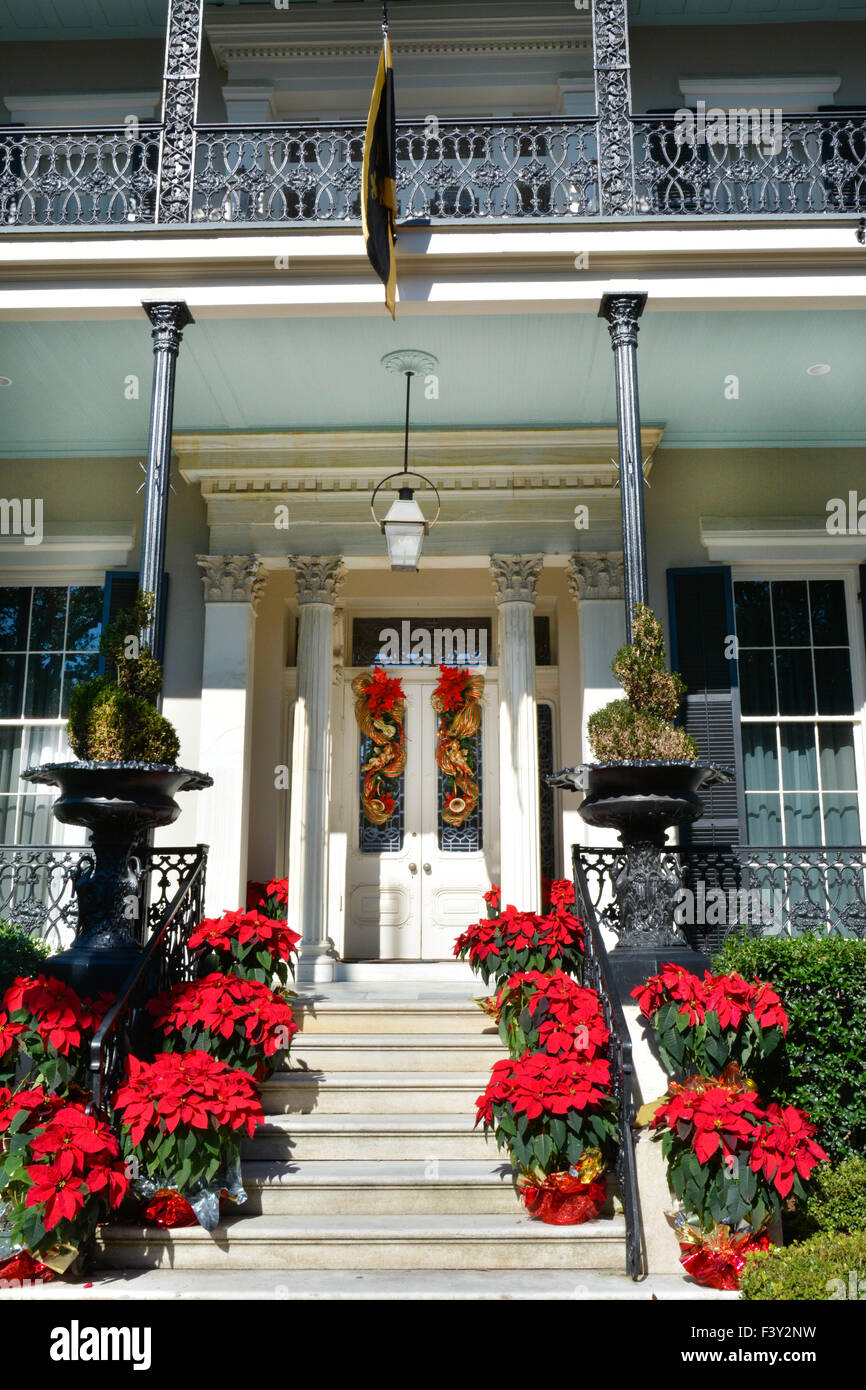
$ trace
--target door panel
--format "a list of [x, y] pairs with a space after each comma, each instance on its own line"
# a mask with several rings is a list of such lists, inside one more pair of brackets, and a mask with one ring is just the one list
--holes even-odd
[[[362, 814], [359, 801], [360, 734], [354, 716], [354, 699], [350, 687], [355, 671], [345, 672], [346, 707], [344, 755], [350, 813], [345, 954], [351, 959], [453, 959], [453, 942], [467, 924], [484, 913], [483, 895], [491, 881], [498, 881], [498, 710], [495, 674], [486, 675], [481, 731], [481, 846], [472, 850], [448, 848], [448, 835], [440, 845], [439, 780], [436, 758], [436, 715], [430, 702], [437, 678], [431, 670], [399, 669], [407, 698], [405, 723], [407, 763], [403, 781], [403, 835], [400, 847], [366, 853], [361, 846]], [[370, 845], [374, 838], [365, 832], [364, 838]]]

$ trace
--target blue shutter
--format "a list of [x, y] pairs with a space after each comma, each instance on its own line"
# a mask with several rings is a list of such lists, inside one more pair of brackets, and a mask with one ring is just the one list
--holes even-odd
[[741, 742], [739, 729], [740, 719], [736, 661], [726, 658], [726, 640], [735, 634], [732, 579], [728, 568], [715, 567], [668, 569], [668, 594], [672, 668], [680, 672], [687, 686], [680, 717], [683, 725], [696, 740], [701, 758], [734, 766], [737, 778], [730, 786], [711, 789], [702, 798], [705, 810], [701, 820], [680, 831], [680, 843], [698, 845], [728, 845], [745, 841]]

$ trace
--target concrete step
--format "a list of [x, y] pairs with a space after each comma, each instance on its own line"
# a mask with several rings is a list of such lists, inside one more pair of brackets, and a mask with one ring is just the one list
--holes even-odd
[[76, 1278], [4, 1291], [4, 1301], [76, 1302], [76, 1316], [92, 1302], [165, 1301], [324, 1301], [457, 1301], [471, 1303], [482, 1301], [738, 1301], [739, 1293], [703, 1288], [681, 1274], [651, 1275], [637, 1283], [616, 1270], [578, 1269], [450, 1270], [328, 1270], [296, 1268], [286, 1269], [249, 1268], [177, 1270], [169, 1268], [124, 1270], [107, 1269]]
[[481, 1126], [475, 1129], [472, 1115], [403, 1113], [382, 1115], [344, 1115], [312, 1114], [270, 1115], [252, 1140], [244, 1140], [244, 1158], [254, 1161], [277, 1160], [431, 1160], [476, 1159], [492, 1161], [497, 1157], [495, 1141], [486, 1139]]
[[[304, 1035], [326, 1033], [349, 1034], [370, 1032], [374, 1034], [413, 1033], [477, 1034], [491, 1027], [491, 1020], [472, 1000], [434, 999], [429, 1000], [371, 999], [318, 999], [300, 996], [292, 1005], [296, 1020]], [[477, 991], [480, 998], [485, 992], [480, 980]]]
[[484, 1159], [477, 1161], [340, 1161], [328, 1160], [292, 1162], [270, 1161], [244, 1163], [243, 1178], [249, 1201], [242, 1208], [243, 1215], [403, 1215], [408, 1218], [417, 1214], [513, 1214], [521, 1209], [508, 1162]]
[[488, 1072], [356, 1072], [351, 1071], [324, 1073], [311, 1070], [280, 1070], [261, 1087], [263, 1103], [266, 1113], [317, 1114], [353, 1113], [360, 1115], [391, 1113], [454, 1113], [475, 1116], [475, 1100], [484, 1090], [489, 1076]]
[[381, 1071], [388, 1073], [407, 1072], [484, 1072], [505, 1055], [497, 1034], [451, 1035], [444, 1033], [319, 1034], [299, 1035], [294, 1038], [291, 1053], [291, 1064], [304, 1063], [309, 1069], [327, 1073], [350, 1071], [366, 1072]]
[[620, 1216], [573, 1227], [548, 1227], [517, 1212], [511, 1215], [485, 1215], [253, 1216], [228, 1219], [212, 1234], [197, 1226], [169, 1231], [121, 1226], [103, 1226], [99, 1239], [98, 1264], [115, 1268], [238, 1269], [474, 1270], [485, 1269], [623, 1269], [625, 1225]]

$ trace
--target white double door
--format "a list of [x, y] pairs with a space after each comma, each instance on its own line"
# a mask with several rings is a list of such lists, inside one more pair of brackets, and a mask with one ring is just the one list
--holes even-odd
[[407, 695], [405, 725], [407, 761], [401, 784], [393, 789], [398, 796], [398, 811], [379, 832], [367, 825], [360, 799], [362, 737], [355, 718], [351, 681], [358, 671], [345, 671], [346, 708], [344, 713], [346, 781], [344, 789], [349, 810], [346, 911], [344, 956], [349, 959], [453, 960], [453, 943], [463, 928], [484, 913], [483, 893], [499, 879], [498, 702], [495, 672], [485, 672], [482, 721], [479, 736], [481, 798], [476, 812], [464, 826], [454, 830], [442, 822], [440, 777], [436, 761], [437, 717], [430, 700], [439, 676], [435, 669], [395, 668], [388, 674], [399, 675]]

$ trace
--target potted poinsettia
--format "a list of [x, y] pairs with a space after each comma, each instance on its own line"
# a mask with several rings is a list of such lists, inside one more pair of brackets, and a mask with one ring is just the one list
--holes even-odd
[[778, 994], [766, 983], [745, 980], [736, 973], [715, 976], [705, 971], [703, 979], [674, 962], [665, 962], [662, 971], [631, 991], [643, 1016], [651, 1022], [662, 1061], [670, 1075], [719, 1074], [733, 1061], [744, 1071], [750, 1064], [764, 1062], [779, 1046], [788, 1029], [788, 1019]]
[[499, 986], [515, 973], [534, 970], [545, 971], [560, 969], [576, 974], [580, 970], [583, 946], [583, 924], [567, 910], [573, 899], [573, 885], [562, 880], [563, 890], [554, 903], [552, 911], [545, 915], [532, 912], [520, 912], [511, 904], [497, 916], [489, 917], [469, 926], [455, 941], [454, 956], [468, 961], [472, 969], [488, 984], [493, 979]]
[[108, 1125], [86, 1110], [85, 1106], [41, 1087], [15, 1092], [0, 1088], [0, 1280], [45, 1280], [73, 1266], [80, 1251], [92, 1240], [97, 1225], [121, 1205], [130, 1184], [117, 1140]]
[[215, 969], [268, 984], [275, 976], [284, 989], [294, 971], [294, 960], [301, 935], [290, 928], [285, 917], [274, 918], [256, 910], [225, 912], [220, 918], [205, 918], [190, 936], [189, 946], [191, 951], [202, 951], [201, 965], [206, 972]]
[[508, 1150], [520, 1192], [528, 1213], [549, 1224], [578, 1224], [597, 1217], [607, 1197], [604, 1173], [616, 1136], [616, 1103], [611, 1094], [610, 1063], [604, 1058], [574, 1053], [563, 1055], [526, 1051], [522, 1056], [495, 1063], [485, 1093], [478, 1098], [476, 1124], [483, 1122], [485, 1132], [493, 1132], [498, 1148]]
[[240, 1176], [240, 1148], [244, 1132], [251, 1137], [264, 1118], [256, 1085], [248, 1072], [230, 1067], [199, 1048], [188, 1052], [163, 1052], [150, 1063], [129, 1056], [126, 1081], [118, 1088], [114, 1102], [123, 1153], [135, 1163], [135, 1193], [150, 1203], [164, 1196], [175, 1201], [178, 1194], [187, 1200], [201, 1226], [213, 1231], [219, 1221], [219, 1203], [222, 1192], [240, 1205], [247, 1199]]
[[16, 1075], [23, 1075], [29, 1084], [43, 1083], [51, 1089], [64, 1092], [85, 1082], [89, 1060], [87, 1050], [93, 1035], [114, 999], [106, 994], [95, 1000], [81, 999], [73, 989], [51, 976], [39, 975], [15, 979], [0, 1000], [0, 1082], [11, 1084]]
[[288, 1051], [293, 1034], [299, 1031], [290, 1007], [282, 996], [259, 981], [216, 972], [191, 982], [182, 982], [149, 1002], [147, 1006], [166, 1051], [187, 1051], [201, 1048], [228, 1066], [245, 1070], [258, 1081], [266, 1080]]
[[669, 1096], [656, 1110], [651, 1123], [666, 1159], [670, 1188], [684, 1209], [674, 1223], [680, 1240], [684, 1269], [700, 1282], [719, 1288], [736, 1288], [746, 1255], [769, 1246], [768, 1224], [780, 1216], [782, 1199], [805, 1199], [806, 1185], [815, 1166], [828, 1158], [814, 1139], [816, 1130], [804, 1112], [795, 1107], [761, 1103], [751, 1083], [743, 1081], [734, 1062], [721, 1077], [693, 1077], [683, 1084], [671, 1083]]
[[498, 1022], [500, 1037], [513, 1057], [528, 1051], [540, 1051], [558, 1055], [577, 1053], [588, 1059], [604, 1055], [610, 1034], [604, 1020], [600, 999], [595, 990], [581, 986], [572, 976], [558, 970], [548, 974], [538, 971], [518, 972], [505, 983], [494, 998], [491, 1012]]

